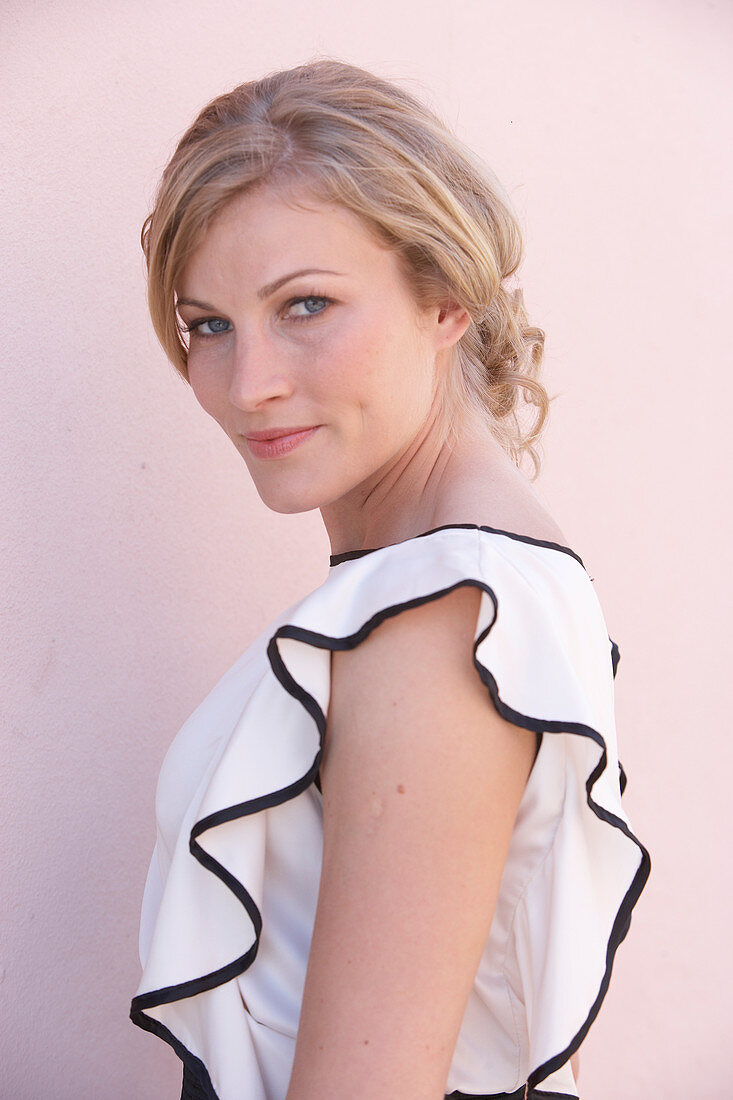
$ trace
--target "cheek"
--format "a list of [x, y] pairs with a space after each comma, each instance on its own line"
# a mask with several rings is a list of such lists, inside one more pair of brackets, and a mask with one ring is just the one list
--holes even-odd
[[325, 351], [325, 360], [334, 379], [346, 391], [364, 391], [364, 396], [384, 393], [384, 387], [396, 378], [401, 357], [400, 348], [400, 336], [385, 318], [385, 311], [365, 313], [340, 330], [336, 341], [329, 341]]
[[334, 412], [341, 407], [344, 411], [366, 401], [375, 384], [376, 368], [379, 360], [378, 341], [373, 338], [370, 326], [352, 321], [312, 342], [297, 367], [298, 386], [304, 394], [309, 394]]
[[432, 374], [424, 349], [417, 339], [411, 327], [381, 326], [376, 334], [372, 332], [365, 342], [361, 373], [364, 392], [387, 420], [400, 419], [404, 422], [410, 422], [416, 417], [423, 416], [432, 398], [433, 384]]
[[188, 361], [188, 377], [189, 383], [196, 399], [203, 409], [216, 419], [222, 407], [223, 389], [221, 382], [221, 373], [214, 370], [211, 364], [207, 364], [206, 357], [199, 354], [190, 354]]

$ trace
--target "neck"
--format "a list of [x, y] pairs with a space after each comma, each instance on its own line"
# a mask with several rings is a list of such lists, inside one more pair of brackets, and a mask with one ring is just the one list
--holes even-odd
[[[420, 430], [408, 445], [371, 477], [338, 500], [322, 507], [321, 512], [330, 541], [332, 555], [352, 550], [374, 548], [399, 542], [437, 526], [436, 518], [442, 507], [454, 473], [460, 465], [461, 446], [449, 430], [449, 416], [434, 405]], [[464, 414], [456, 420], [457, 439], [473, 438], [473, 432], [482, 430], [473, 423], [471, 414]]]

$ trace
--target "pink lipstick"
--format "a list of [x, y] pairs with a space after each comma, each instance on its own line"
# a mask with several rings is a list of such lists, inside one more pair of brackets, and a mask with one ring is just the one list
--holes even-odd
[[258, 458], [275, 458], [287, 455], [313, 434], [318, 429], [319, 425], [303, 428], [274, 428], [267, 430], [247, 433], [245, 437], [251, 453]]

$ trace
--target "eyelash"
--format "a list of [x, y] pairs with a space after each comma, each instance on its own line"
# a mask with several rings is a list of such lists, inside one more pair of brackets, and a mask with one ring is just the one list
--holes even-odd
[[[305, 301], [313, 300], [325, 304], [324, 308], [320, 309], [314, 313], [290, 318], [290, 320], [297, 322], [309, 321], [325, 312], [327, 307], [333, 303], [331, 299], [324, 295], [311, 294], [297, 297], [287, 302], [285, 308], [289, 310], [295, 305]], [[203, 334], [197, 331], [203, 325], [215, 321], [222, 320], [224, 318], [212, 317], [198, 319], [189, 326], [184, 325], [182, 329], [183, 333], [188, 334], [194, 338], [201, 339], [210, 339], [218, 335], [223, 335], [230, 331], [229, 329], [216, 333]]]

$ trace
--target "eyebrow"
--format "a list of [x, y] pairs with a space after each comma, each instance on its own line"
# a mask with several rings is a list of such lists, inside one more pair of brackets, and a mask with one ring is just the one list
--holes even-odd
[[[337, 276], [341, 276], [345, 273], [336, 272], [328, 269], [304, 268], [283, 276], [260, 288], [257, 292], [258, 299], [265, 299], [273, 294], [285, 284], [295, 278], [310, 274], [325, 274]], [[210, 310], [214, 308], [208, 304], [195, 299], [181, 297], [177, 299], [177, 305], [188, 305], [203, 309]]]

